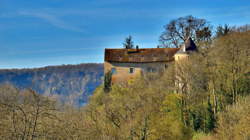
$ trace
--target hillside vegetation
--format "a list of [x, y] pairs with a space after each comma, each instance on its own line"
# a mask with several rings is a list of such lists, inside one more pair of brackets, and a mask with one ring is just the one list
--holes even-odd
[[0, 84], [10, 84], [20, 89], [25, 89], [29, 88], [32, 89], [38, 93], [43, 95], [57, 97], [63, 102], [71, 102], [72, 104], [79, 105], [83, 104], [87, 102], [88, 96], [92, 95], [93, 91], [102, 83], [103, 71], [103, 64], [81, 64], [77, 65], [73, 65], [51, 66], [42, 68], [30, 69], [20, 69], [0, 70]]
[[[22, 91], [10, 86], [2, 86], [0, 92], [0, 137], [7, 140], [12, 139], [34, 140], [51, 139], [66, 140], [70, 139], [75, 140], [176, 140], [188, 140], [192, 139], [199, 140], [246, 140], [250, 138], [250, 122], [249, 118], [250, 102], [250, 65], [249, 57], [250, 47], [250, 31], [241, 31], [239, 32], [233, 32], [225, 36], [215, 39], [209, 48], [200, 48], [200, 51], [180, 63], [173, 63], [162, 75], [152, 74], [134, 80], [122, 85], [112, 85], [109, 91], [104, 90], [104, 86], [100, 86], [91, 97], [87, 105], [79, 109], [74, 108], [69, 105], [61, 105], [52, 99], [47, 98], [40, 95], [31, 90], [24, 90]], [[177, 82], [182, 83], [180, 87], [175, 86]]]

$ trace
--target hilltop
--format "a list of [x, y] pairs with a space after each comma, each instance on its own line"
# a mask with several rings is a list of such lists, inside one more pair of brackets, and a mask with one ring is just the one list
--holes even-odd
[[70, 102], [77, 105], [86, 103], [88, 96], [90, 96], [97, 86], [98, 86], [102, 83], [103, 71], [103, 64], [95, 64], [89, 63], [87, 64], [69, 65], [53, 66], [49, 66], [41, 68], [25, 69], [6, 69], [0, 70], [0, 84], [10, 84], [20, 89], [30, 88], [34, 90], [38, 93], [43, 94], [47, 96], [52, 96], [59, 97], [60, 100], [64, 102]]

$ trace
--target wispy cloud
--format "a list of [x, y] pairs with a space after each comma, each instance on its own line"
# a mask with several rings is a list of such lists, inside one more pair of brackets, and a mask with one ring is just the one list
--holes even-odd
[[0, 13], [0, 19], [3, 18], [9, 18], [24, 17], [28, 17], [41, 19], [45, 21], [49, 24], [61, 29], [68, 30], [76, 32], [84, 32], [84, 29], [73, 25], [67, 22], [60, 17], [63, 15], [54, 14], [51, 12], [46, 12], [42, 10], [22, 10], [24, 11], [19, 11], [3, 13]]
[[94, 5], [103, 6], [106, 5], [104, 6], [109, 5], [122, 4], [127, 2], [131, 2], [131, 0], [94, 0], [89, 2], [91, 3], [89, 4]]
[[19, 11], [17, 14], [17, 15], [22, 16], [32, 17], [41, 19], [46, 21], [50, 24], [58, 28], [79, 32], [83, 32], [83, 29], [79, 28], [80, 27], [73, 26], [70, 24], [66, 22], [58, 17], [54, 15], [43, 12], [29, 11]]

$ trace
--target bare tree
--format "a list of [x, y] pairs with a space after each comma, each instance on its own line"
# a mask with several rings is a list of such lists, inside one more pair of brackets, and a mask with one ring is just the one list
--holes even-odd
[[212, 34], [211, 33], [211, 27], [208, 22], [204, 19], [200, 19], [189, 15], [190, 16], [181, 17], [177, 19], [171, 20], [168, 24], [164, 26], [165, 31], [162, 34], [159, 41], [162, 43], [163, 47], [172, 47], [179, 48], [182, 43], [190, 37], [196, 42], [199, 41], [205, 41], [209, 40]]
[[230, 33], [231, 31], [232, 33], [232, 29], [229, 25], [225, 24], [224, 26], [219, 25], [217, 28], [216, 33], [215, 37], [216, 36], [217, 37], [221, 37], [226, 35]]

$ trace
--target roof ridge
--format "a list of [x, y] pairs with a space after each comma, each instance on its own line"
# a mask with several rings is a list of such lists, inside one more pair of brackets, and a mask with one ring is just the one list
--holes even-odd
[[147, 49], [180, 49], [178, 48], [141, 48], [137, 49], [135, 48], [131, 49], [121, 48], [105, 48], [105, 50], [134, 50]]
[[167, 61], [171, 61], [174, 59], [173, 57], [175, 53], [180, 49], [178, 48], [156, 48], [130, 49], [119, 49], [115, 48], [117, 49], [105, 49], [105, 61], [122, 62], [158, 62], [162, 61], [166, 62]]

